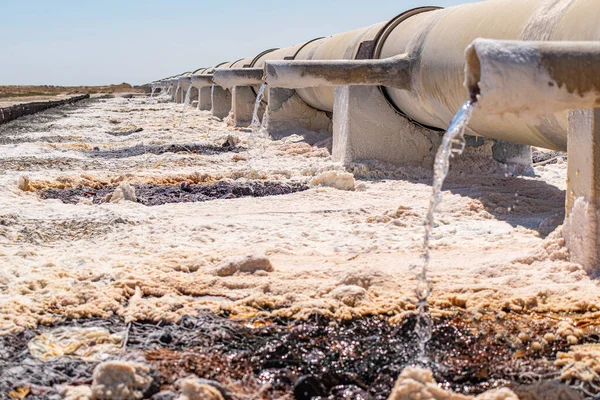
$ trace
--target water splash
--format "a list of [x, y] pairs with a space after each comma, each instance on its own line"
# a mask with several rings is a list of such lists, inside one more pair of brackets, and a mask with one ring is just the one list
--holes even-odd
[[215, 88], [215, 84], [213, 81], [211, 88], [211, 103], [214, 104], [214, 94]]
[[178, 82], [175, 92], [174, 97], [174, 101], [177, 102], [177, 97], [179, 92], [181, 88], [179, 83]]
[[268, 113], [265, 113], [263, 117], [262, 124], [259, 116], [259, 112], [267, 86], [266, 82], [261, 85], [258, 91], [254, 107], [251, 126], [252, 133], [249, 140], [249, 147], [250, 159], [254, 160], [261, 157], [266, 150], [268, 118]]
[[191, 93], [193, 86], [190, 85], [186, 92], [186, 96], [185, 97], [183, 106], [182, 110], [182, 114], [179, 126], [181, 128], [183, 124], [184, 121], [186, 108], [187, 108], [190, 102], [191, 98]]
[[260, 87], [256, 99], [254, 107], [251, 125], [252, 130], [254, 133], [258, 133], [261, 130], [262, 126], [259, 115], [260, 106], [264, 97], [265, 92], [267, 85], [266, 81]]
[[463, 154], [465, 146], [464, 133], [473, 113], [476, 103], [470, 99], [460, 109], [452, 121], [436, 154], [434, 165], [434, 176], [432, 188], [433, 193], [430, 199], [429, 209], [424, 224], [425, 231], [423, 245], [423, 264], [417, 277], [418, 281], [416, 291], [418, 301], [417, 305], [419, 314], [417, 322], [416, 331], [419, 342], [420, 360], [427, 360], [426, 353], [426, 346], [432, 336], [432, 320], [428, 310], [428, 299], [432, 291], [432, 284], [427, 275], [429, 269], [431, 257], [431, 242], [436, 210], [441, 201], [443, 184], [448, 174], [451, 156]]
[[269, 125], [269, 113], [266, 111], [265, 111], [262, 122], [261, 127], [261, 131], [264, 133], [266, 133]]

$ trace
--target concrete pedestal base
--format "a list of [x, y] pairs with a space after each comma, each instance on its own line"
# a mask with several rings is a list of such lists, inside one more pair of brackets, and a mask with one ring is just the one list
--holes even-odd
[[218, 118], [224, 119], [228, 116], [232, 106], [231, 101], [231, 95], [230, 91], [219, 86], [214, 86], [212, 93], [211, 99], [212, 105], [211, 111], [212, 115]]
[[388, 104], [377, 87], [371, 86], [341, 86], [335, 88], [335, 97], [333, 117], [333, 160], [345, 164], [349, 164], [357, 161], [374, 159], [394, 164], [427, 166], [432, 165], [435, 151], [441, 142], [439, 133], [416, 125], [400, 115]]
[[190, 105], [193, 102], [198, 100], [198, 98], [199, 92], [198, 94], [198, 89], [194, 87], [192, 87], [190, 94]]
[[256, 99], [254, 92], [251, 87], [243, 86], [237, 86], [232, 89], [232, 125], [236, 127], [247, 127], [251, 125], [253, 116], [253, 112]]
[[175, 102], [178, 104], [182, 104], [184, 101], [186, 94], [186, 90], [181, 87], [178, 89], [177, 94], [175, 97]]
[[501, 141], [494, 141], [492, 148], [492, 155], [493, 159], [507, 166], [509, 173], [517, 175], [534, 176], [535, 174], [532, 164], [532, 157], [531, 146]]
[[205, 87], [198, 89], [199, 94], [198, 97], [198, 110], [206, 111], [210, 111], [212, 107], [211, 94], [211, 87]]
[[309, 106], [297, 95], [295, 90], [275, 88], [267, 87], [269, 98], [266, 115], [268, 119], [267, 132], [272, 136], [277, 136], [281, 137], [291, 134], [300, 134], [305, 132], [330, 133], [332, 129], [332, 123], [330, 117], [324, 112], [315, 109]]
[[568, 147], [568, 179], [566, 205], [566, 218], [564, 228], [565, 239], [570, 252], [571, 260], [581, 264], [592, 277], [600, 277], [600, 109], [570, 111], [569, 116]]

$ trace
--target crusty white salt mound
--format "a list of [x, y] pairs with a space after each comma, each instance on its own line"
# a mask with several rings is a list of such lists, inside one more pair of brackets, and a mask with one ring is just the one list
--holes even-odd
[[149, 366], [139, 363], [115, 361], [111, 361], [100, 364], [94, 369], [93, 376], [93, 382], [91, 388], [93, 399], [112, 399], [117, 400], [142, 399], [149, 395], [152, 388], [158, 388], [158, 382], [155, 382], [156, 375]]
[[60, 393], [63, 399], [64, 400], [88, 400], [92, 399], [92, 392], [91, 387], [86, 385], [80, 386], [69, 386], [63, 387]]
[[573, 346], [570, 352], [564, 353], [559, 351], [555, 365], [562, 367], [561, 378], [564, 381], [568, 381], [575, 380], [580, 382], [584, 382], [589, 384], [600, 385], [600, 344], [595, 343], [585, 345]]
[[340, 190], [344, 190], [348, 191], [355, 190], [356, 184], [354, 176], [350, 173], [341, 171], [333, 170], [329, 170], [331, 171], [326, 171], [320, 174], [311, 180], [310, 185], [313, 187], [322, 186], [327, 187], [331, 187]]
[[206, 384], [202, 383], [196, 379], [187, 379], [181, 382], [181, 395], [177, 400], [224, 400], [222, 395], [217, 388]]
[[247, 272], [252, 273], [260, 271], [272, 272], [274, 269], [270, 261], [266, 256], [260, 255], [248, 255], [250, 256], [233, 257], [226, 259], [214, 267], [209, 270], [210, 274], [223, 277], [226, 276], [230, 276], [238, 272]]
[[122, 182], [112, 193], [107, 195], [103, 200], [104, 202], [117, 203], [124, 201], [128, 201], [137, 202], [137, 198], [135, 194], [135, 190], [133, 186], [126, 182]]
[[388, 400], [466, 400], [470, 399], [485, 400], [520, 400], [511, 390], [507, 389], [493, 390], [482, 394], [476, 397], [465, 396], [446, 391], [440, 388], [434, 379], [432, 373], [427, 369], [408, 367], [403, 371], [398, 379]]

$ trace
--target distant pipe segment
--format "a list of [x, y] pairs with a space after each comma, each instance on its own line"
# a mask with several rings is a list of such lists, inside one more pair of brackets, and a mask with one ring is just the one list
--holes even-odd
[[385, 86], [408, 90], [410, 86], [410, 77], [411, 61], [404, 55], [377, 60], [327, 60], [319, 61], [315, 60], [303, 61], [267, 61], [265, 67], [265, 74], [266, 82], [273, 87], [293, 89], [313, 87], [354, 86], [368, 85], [373, 86]]
[[178, 79], [178, 83], [183, 90], [187, 90], [191, 84], [192, 83], [191, 76], [183, 76], [185, 77], [181, 77]]
[[466, 57], [465, 83], [471, 97], [478, 100], [478, 108], [487, 114], [503, 115], [509, 113], [522, 116], [539, 116], [549, 113], [555, 113], [567, 110], [596, 108], [600, 107], [600, 42], [571, 42], [567, 41], [545, 42], [505, 41], [484, 39], [477, 39], [467, 48]]
[[213, 75], [213, 80], [215, 84], [228, 89], [238, 86], [246, 86], [261, 85], [263, 82], [263, 68], [235, 68], [233, 69], [216, 69]]
[[213, 75], [211, 74], [204, 74], [200, 75], [193, 75], [191, 78], [193, 86], [197, 88], [209, 87], [213, 85]]

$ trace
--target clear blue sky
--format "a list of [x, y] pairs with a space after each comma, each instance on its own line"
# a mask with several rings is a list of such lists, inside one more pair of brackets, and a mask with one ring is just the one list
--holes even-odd
[[289, 46], [314, 38], [357, 28], [386, 20], [407, 9], [423, 5], [449, 6], [476, 0], [436, 0], [431, 3], [419, 0], [171, 0], [1, 0], [0, 38], [3, 38], [0, 59], [0, 85], [34, 85], [38, 84], [65, 85], [98, 85], [124, 82], [140, 84], [204, 66], [254, 55], [267, 48]]

